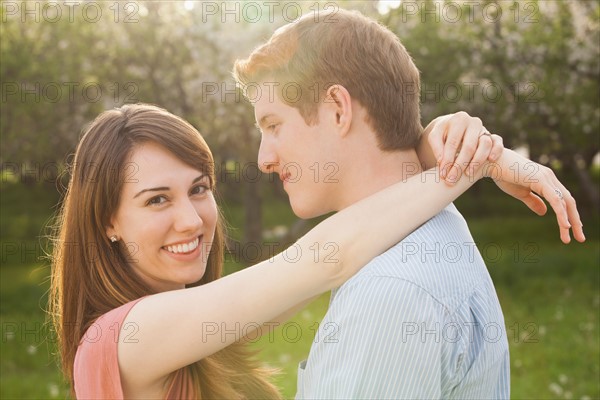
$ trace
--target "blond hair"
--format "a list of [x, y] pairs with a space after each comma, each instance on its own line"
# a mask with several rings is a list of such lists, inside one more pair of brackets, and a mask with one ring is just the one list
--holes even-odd
[[[412, 148], [417, 144], [423, 129], [421, 125], [419, 100], [420, 86], [419, 72], [410, 56], [398, 38], [387, 28], [356, 11], [339, 10], [307, 15], [277, 30], [268, 42], [255, 49], [248, 58], [235, 61], [233, 76], [242, 87], [250, 87], [273, 79], [277, 85], [279, 98], [288, 105], [297, 108], [308, 124], [316, 123], [318, 106], [328, 88], [337, 83], [346, 88], [354, 100], [358, 101], [367, 111], [369, 124], [376, 133], [380, 150], [392, 150]], [[286, 94], [292, 85], [291, 95]]]

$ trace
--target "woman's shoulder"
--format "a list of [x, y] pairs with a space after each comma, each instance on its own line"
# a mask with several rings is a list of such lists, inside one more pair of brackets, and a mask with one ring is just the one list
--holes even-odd
[[129, 312], [144, 296], [114, 309], [104, 314], [95, 320], [86, 331], [81, 340], [76, 353], [74, 365], [74, 377], [76, 394], [78, 398], [97, 397], [100, 393], [102, 398], [123, 398], [118, 366], [117, 349], [119, 340], [132, 340], [128, 336], [129, 331], [135, 332], [135, 326], [129, 328], [122, 325]]
[[[93, 322], [84, 335], [80, 344], [89, 342], [93, 343], [108, 339], [114, 339], [115, 345], [118, 341], [118, 334], [126, 317], [132, 308], [141, 300], [147, 296], [131, 301], [116, 308], [102, 315]], [[107, 331], [114, 334], [112, 335], [104, 335]]]

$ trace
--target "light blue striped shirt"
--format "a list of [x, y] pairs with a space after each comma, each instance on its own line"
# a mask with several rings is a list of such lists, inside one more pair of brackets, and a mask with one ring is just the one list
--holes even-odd
[[483, 260], [473, 241], [465, 221], [452, 204], [396, 245], [374, 259], [352, 278], [332, 293], [329, 309], [321, 323], [307, 359], [299, 365], [297, 399], [415, 399], [420, 398], [501, 399], [510, 397], [509, 350], [502, 311], [492, 282]]

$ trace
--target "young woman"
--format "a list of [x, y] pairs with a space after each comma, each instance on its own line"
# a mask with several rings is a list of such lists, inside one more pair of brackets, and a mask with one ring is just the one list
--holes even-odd
[[[51, 311], [58, 334], [64, 371], [78, 398], [279, 398], [278, 390], [268, 381], [268, 374], [253, 360], [241, 340], [267, 322], [280, 320], [308, 300], [343, 283], [372, 258], [392, 246], [466, 190], [476, 179], [462, 179], [452, 186], [418, 176], [391, 187], [336, 214], [316, 226], [287, 251], [254, 266], [221, 278], [224, 248], [222, 223], [213, 194], [215, 187], [214, 164], [210, 150], [197, 130], [185, 121], [155, 106], [130, 105], [102, 113], [91, 125], [78, 145], [69, 186], [59, 218], [59, 231], [54, 253], [51, 295]], [[560, 231], [568, 230], [569, 219], [578, 224], [578, 215], [553, 190], [566, 191], [552, 174], [543, 173], [535, 185], [515, 181], [524, 196], [533, 190], [549, 198], [559, 218]], [[505, 149], [499, 166], [512, 164], [516, 156]], [[327, 257], [332, 242], [339, 248], [333, 259]], [[394, 209], [394, 218], [377, 210]], [[477, 179], [483, 176], [482, 168], [474, 174]]]

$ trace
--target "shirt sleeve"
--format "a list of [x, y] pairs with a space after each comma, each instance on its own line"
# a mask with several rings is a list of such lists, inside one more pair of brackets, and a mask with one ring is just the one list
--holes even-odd
[[303, 382], [299, 382], [297, 398], [325, 399], [358, 398], [365, 399], [440, 398], [442, 382], [442, 322], [444, 318], [444, 308], [431, 297], [425, 290], [410, 282], [393, 277], [370, 276], [355, 282], [349, 282], [339, 290], [319, 328], [304, 369], [298, 370]]

